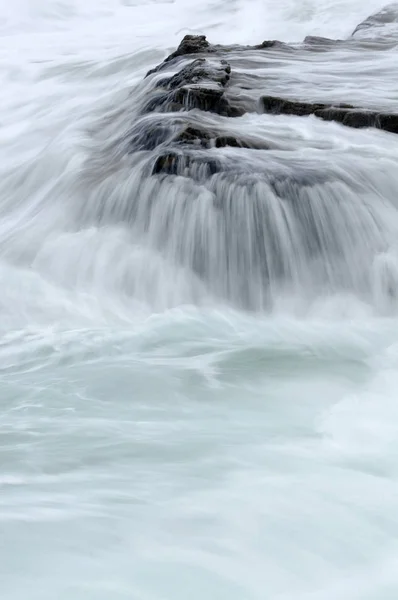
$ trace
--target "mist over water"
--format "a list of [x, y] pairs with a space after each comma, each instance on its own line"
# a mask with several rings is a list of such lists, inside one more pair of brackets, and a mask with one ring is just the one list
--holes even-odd
[[[177, 600], [181, 599], [282, 600], [396, 600], [398, 592], [398, 443], [397, 439], [398, 335], [398, 149], [396, 136], [379, 130], [356, 130], [315, 119], [248, 113], [227, 126], [268, 143], [270, 150], [219, 149], [219, 157], [235, 167], [205, 183], [177, 177], [150, 177], [151, 155], [128, 152], [133, 125], [160, 115], [138, 116], [154, 82], [143, 75], [174, 49], [185, 33], [205, 33], [211, 42], [256, 44], [268, 38], [297, 43], [310, 34], [345, 39], [362, 19], [383, 6], [381, 0], [237, 0], [233, 1], [47, 0], [0, 0], [0, 287], [0, 596], [6, 600]], [[347, 102], [363, 107], [396, 110], [396, 46], [374, 42], [374, 49], [338, 47], [329, 53], [273, 54], [265, 66], [230, 57], [238, 74], [260, 74], [269, 94], [312, 101]], [[226, 128], [226, 118], [196, 112], [197, 122]]]

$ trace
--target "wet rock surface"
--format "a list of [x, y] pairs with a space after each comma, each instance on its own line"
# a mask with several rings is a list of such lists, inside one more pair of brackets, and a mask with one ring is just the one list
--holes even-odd
[[269, 146], [261, 140], [256, 140], [245, 137], [234, 135], [230, 135], [223, 133], [199, 128], [188, 125], [174, 140], [176, 142], [182, 144], [188, 144], [199, 147], [206, 148], [220, 148], [227, 147], [261, 149], [269, 149]]
[[265, 96], [261, 98], [262, 106], [265, 112], [276, 114], [284, 114], [300, 116], [308, 116], [315, 113], [317, 115], [332, 109], [354, 109], [354, 106], [347, 104], [341, 104], [334, 106], [321, 103], [314, 103], [298, 102], [292, 101], [282, 98], [270, 96]]
[[[97, 176], [99, 163], [104, 181], [100, 196], [99, 225], [105, 220], [131, 225], [137, 236], [145, 235], [160, 256], [167, 255], [177, 265], [188, 269], [216, 295], [245, 308], [262, 309], [267, 303], [272, 285], [312, 279], [318, 287], [348, 288], [362, 285], [368, 276], [371, 259], [369, 237], [375, 240], [374, 247], [384, 249], [385, 240], [370, 208], [378, 199], [373, 171], [363, 171], [354, 152], [366, 154], [373, 169], [380, 170], [388, 195], [392, 186], [385, 175], [387, 160], [382, 153], [375, 155], [374, 135], [378, 136], [380, 145], [392, 148], [397, 138], [369, 128], [398, 134], [398, 120], [393, 93], [394, 42], [379, 44], [360, 41], [308, 37], [300, 44], [285, 44], [270, 40], [254, 46], [216, 46], [202, 36], [185, 36], [179, 47], [135, 87], [125, 101], [125, 110], [114, 111], [112, 118], [102, 121], [99, 129], [105, 148], [91, 169]], [[114, 183], [120, 171], [125, 178], [121, 195]], [[341, 265], [353, 260], [355, 254], [355, 268], [346, 275]], [[357, 228], [358, 213], [365, 224], [363, 232]], [[334, 121], [341, 126], [333, 128], [323, 121]], [[370, 129], [356, 134], [348, 128]], [[378, 82], [374, 91], [369, 88], [372, 81]], [[121, 137], [113, 136], [117, 127]]]
[[221, 170], [221, 163], [215, 159], [212, 159], [203, 155], [193, 155], [175, 152], [168, 152], [157, 157], [153, 165], [152, 174], [159, 174], [178, 175], [183, 176], [187, 174], [197, 180], [205, 180]]
[[147, 73], [146, 77], [164, 70], [170, 66], [170, 63], [174, 63], [179, 59], [188, 55], [200, 54], [204, 55], [211, 54], [226, 54], [235, 51], [243, 52], [253, 50], [267, 50], [273, 48], [289, 48], [289, 45], [277, 40], [266, 40], [259, 44], [251, 46], [249, 45], [216, 45], [210, 44], [205, 35], [186, 35], [182, 40], [175, 52], [171, 53], [161, 64], [152, 69]]
[[169, 90], [175, 90], [182, 86], [202, 83], [207, 81], [211, 81], [222, 86], [226, 86], [230, 78], [231, 68], [227, 61], [221, 60], [216, 63], [211, 63], [203, 57], [195, 60], [179, 71], [169, 79], [162, 82], [163, 87]]
[[[147, 73], [147, 87], [140, 111], [141, 117], [133, 128], [130, 139], [129, 152], [146, 151], [154, 153], [150, 172], [154, 175], [164, 174], [192, 177], [201, 179], [226, 169], [226, 161], [215, 159], [214, 152], [226, 150], [247, 151], [255, 150], [266, 151], [272, 146], [260, 136], [247, 135], [232, 125], [235, 120], [250, 114], [291, 115], [302, 117], [314, 116], [324, 121], [333, 121], [350, 128], [375, 128], [398, 134], [398, 113], [359, 106], [349, 98], [342, 97], [339, 102], [311, 102], [304, 99], [291, 100], [291, 90], [287, 90], [289, 98], [268, 92], [269, 83], [275, 88], [278, 62], [285, 65], [296, 56], [305, 61], [305, 52], [309, 56], [320, 56], [337, 48], [350, 49], [353, 43], [362, 52], [370, 51], [354, 40], [358, 33], [398, 22], [398, 3], [394, 3], [368, 18], [355, 29], [353, 36], [347, 40], [337, 40], [316, 36], [307, 36], [301, 44], [289, 45], [272, 39], [253, 46], [223, 46], [210, 43], [204, 35], [186, 35], [177, 48], [160, 64]], [[263, 167], [247, 158], [247, 165], [259, 172], [267, 169], [266, 154], [263, 154]]]
[[319, 52], [327, 52], [337, 47], [346, 46], [348, 41], [344, 40], [336, 40], [324, 37], [318, 36], [306, 36], [303, 42], [303, 48], [308, 51]]
[[261, 97], [261, 104], [265, 112], [279, 115], [281, 114], [301, 116], [306, 116], [313, 115], [326, 121], [334, 121], [349, 127], [358, 128], [372, 127], [382, 129], [389, 132], [398, 133], [398, 114], [390, 114], [361, 109], [348, 104], [339, 104], [333, 105], [314, 103], [295, 102], [281, 98], [269, 96]]
[[352, 34], [353, 37], [372, 37], [398, 35], [398, 2], [394, 2], [386, 6], [379, 11], [371, 15], [356, 27]]
[[192, 54], [207, 53], [216, 51], [211, 46], [204, 35], [186, 35], [181, 42], [176, 51], [171, 54], [159, 65], [147, 73], [147, 77], [162, 70], [172, 61], [180, 57]]
[[232, 69], [226, 60], [216, 60], [210, 61], [203, 58], [195, 60], [184, 67], [173, 76], [158, 83], [154, 94], [145, 106], [143, 111], [148, 113], [153, 111], [168, 112], [188, 111], [194, 109], [216, 113], [222, 116], [235, 117], [243, 115], [245, 110], [233, 104], [231, 99], [227, 97], [226, 92]]

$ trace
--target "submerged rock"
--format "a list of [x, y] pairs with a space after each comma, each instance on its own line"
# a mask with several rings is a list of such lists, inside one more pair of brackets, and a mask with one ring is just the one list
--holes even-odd
[[384, 37], [392, 35], [397, 36], [398, 34], [398, 2], [394, 2], [386, 6], [378, 12], [370, 16], [358, 25], [355, 29], [352, 34], [353, 37], [359, 37], [363, 38], [372, 37]]
[[218, 161], [202, 155], [195, 156], [176, 152], [168, 152], [157, 157], [152, 168], [152, 174], [180, 175], [181, 176], [188, 175], [197, 180], [205, 180], [210, 176], [220, 171], [222, 164]]
[[347, 104], [330, 105], [321, 103], [311, 103], [292, 101], [283, 98], [271, 96], [263, 96], [261, 99], [261, 104], [264, 110], [264, 112], [276, 114], [284, 114], [302, 116], [308, 116], [315, 113], [333, 108], [346, 109], [353, 109], [354, 106]]
[[347, 42], [343, 40], [336, 40], [324, 37], [318, 36], [306, 36], [303, 42], [303, 46], [305, 50], [316, 52], [326, 52], [331, 50], [335, 48], [336, 46], [347, 45]]
[[207, 81], [211, 81], [225, 87], [230, 79], [231, 68], [227, 61], [223, 60], [215, 62], [211, 62], [203, 58], [200, 58], [193, 61], [170, 78], [161, 82], [162, 86], [169, 90], [174, 90], [182, 86], [202, 83]]
[[196, 145], [197, 147], [208, 148], [217, 148], [230, 147], [252, 149], [269, 149], [269, 145], [256, 139], [229, 134], [226, 132], [217, 132], [213, 130], [203, 129], [189, 125], [173, 140], [179, 144]]

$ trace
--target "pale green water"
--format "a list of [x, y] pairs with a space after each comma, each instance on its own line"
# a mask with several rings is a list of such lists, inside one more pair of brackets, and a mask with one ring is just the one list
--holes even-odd
[[[0, 111], [0, 598], [13, 600], [396, 600], [398, 592], [398, 400], [398, 321], [395, 301], [398, 168], [397, 138], [382, 132], [349, 130], [312, 119], [264, 118], [252, 114], [235, 125], [283, 145], [268, 158], [331, 175], [329, 181], [310, 187], [301, 198], [319, 219], [317, 231], [336, 232], [333, 240], [343, 255], [308, 265], [301, 245], [281, 246], [285, 258], [310, 274], [274, 296], [273, 309], [250, 314], [214, 293], [214, 280], [203, 283], [140, 235], [115, 222], [94, 222], [95, 203], [116, 197], [123, 207], [136, 173], [129, 163], [101, 151], [107, 133], [101, 127], [120, 101], [125, 113], [113, 116], [121, 128], [134, 114], [126, 94], [194, 24], [218, 41], [257, 42], [265, 37], [299, 40], [309, 33], [344, 37], [380, 3], [367, 2], [307, 1], [211, 3], [165, 2], [57, 2], [0, 2], [0, 71], [3, 83]], [[333, 54], [299, 66], [271, 64], [275, 87], [294, 84], [301, 92], [354, 94], [368, 106], [378, 97], [383, 106], [393, 106], [396, 96], [396, 49], [361, 56]], [[173, 225], [176, 241], [184, 236], [191, 217], [202, 224], [211, 245], [218, 237], [206, 191], [198, 210]], [[163, 206], [181, 207], [186, 188], [173, 181]], [[229, 280], [233, 297], [241, 272]]]

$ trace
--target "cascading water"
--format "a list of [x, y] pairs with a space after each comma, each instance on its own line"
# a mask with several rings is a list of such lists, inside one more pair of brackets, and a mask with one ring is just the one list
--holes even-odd
[[[154, 275], [164, 262], [191, 279], [187, 291], [194, 292], [187, 299], [196, 303], [203, 299], [224, 301], [238, 307], [262, 310], [277, 305], [280, 293], [312, 299], [321, 293], [352, 292], [380, 309], [396, 292], [394, 270], [397, 221], [395, 191], [398, 183], [390, 150], [396, 139], [388, 140], [388, 149], [378, 147], [380, 132], [366, 132], [368, 144], [373, 134], [376, 149], [366, 161], [353, 154], [353, 144], [360, 142], [358, 133], [335, 125], [312, 122], [305, 138], [297, 132], [297, 120], [248, 113], [232, 124], [232, 131], [251, 133], [255, 150], [235, 148], [206, 150], [195, 148], [175, 176], [151, 176], [159, 153], [153, 143], [163, 145], [187, 124], [206, 125], [226, 134], [231, 130], [231, 119], [197, 111], [183, 112], [176, 122], [175, 114], [147, 113], [146, 108], [157, 102], [157, 87], [164, 73], [149, 83], [140, 83], [119, 107], [116, 119], [113, 109], [107, 119], [101, 118], [98, 128], [102, 132], [82, 180], [84, 198], [77, 210], [77, 225], [128, 225], [130, 240], [139, 240], [156, 264]], [[120, 284], [132, 284], [133, 296], [145, 289], [149, 265], [145, 260], [143, 278], [139, 266], [125, 265], [125, 271], [118, 274]], [[237, 51], [227, 53], [230, 64], [238, 62], [247, 79], [263, 73], [265, 66], [247, 52], [244, 57]], [[281, 52], [265, 64], [268, 70], [278, 64], [278, 86], [291, 65], [291, 55]], [[323, 75], [331, 68], [329, 56], [321, 62], [316, 55], [317, 67]], [[262, 79], [246, 103], [251, 106], [264, 85]], [[364, 48], [358, 48], [356, 67], [363, 62]], [[163, 292], [149, 288], [148, 302]], [[380, 256], [389, 256], [388, 276]], [[339, 92], [338, 86], [329, 94], [335, 98]], [[177, 293], [172, 304], [182, 301]], [[139, 279], [133, 283], [138, 268]], [[325, 130], [331, 135], [325, 139]]]
[[[0, 109], [0, 596], [7, 600], [210, 599], [253, 600], [395, 600], [398, 592], [396, 528], [398, 484], [395, 388], [398, 384], [398, 136], [376, 129], [353, 129], [312, 117], [260, 114], [253, 109], [264, 94], [313, 102], [347, 102], [369, 109], [396, 112], [396, 34], [393, 20], [359, 30], [357, 45], [337, 45], [327, 51], [302, 51], [299, 44], [308, 34], [346, 39], [363, 19], [383, 6], [380, 0], [252, 0], [187, 2], [36, 0], [0, 1], [0, 71], [3, 82]], [[216, 44], [257, 44], [268, 38], [296, 44], [294, 53], [281, 46], [261, 61], [257, 52], [230, 50], [228, 57], [232, 70], [230, 90], [249, 111], [235, 119], [197, 110], [177, 114], [147, 108], [160, 96], [158, 85], [165, 73], [145, 74], [164, 59], [187, 33], [204, 33]], [[246, 138], [250, 147], [190, 148], [173, 173], [156, 172], [169, 141], [188, 124]]]

